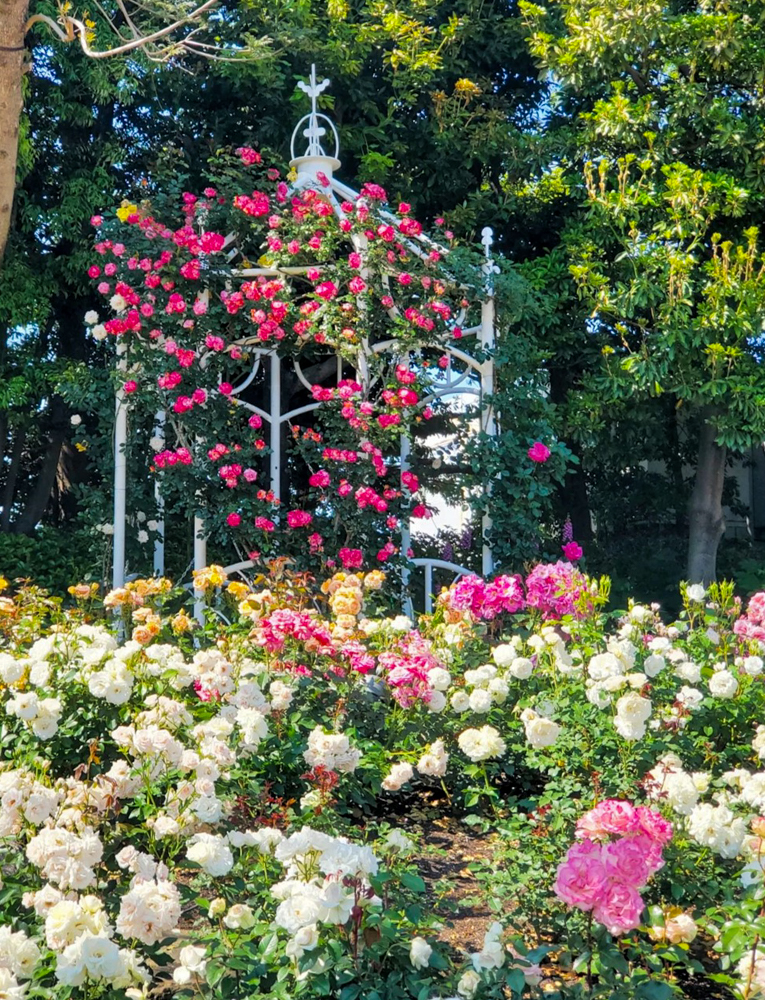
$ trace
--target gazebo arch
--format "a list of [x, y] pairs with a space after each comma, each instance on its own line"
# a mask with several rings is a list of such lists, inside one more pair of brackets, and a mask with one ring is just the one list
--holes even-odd
[[[461, 344], [472, 341], [477, 347], [475, 355], [465, 346], [434, 344], [448, 360], [441, 383], [431, 391], [423, 403], [469, 393], [477, 399], [481, 431], [491, 436], [496, 435], [496, 424], [490, 401], [494, 388], [495, 317], [493, 275], [498, 270], [492, 259], [493, 233], [486, 227], [481, 234], [484, 251], [481, 315], [479, 324], [462, 330]], [[269, 485], [275, 496], [280, 495], [283, 463], [282, 427], [294, 419], [316, 409], [320, 404], [313, 402], [282, 412], [281, 387], [287, 367], [308, 390], [312, 389], [297, 358], [282, 358], [274, 347], [258, 347], [248, 338], [236, 342], [254, 357], [249, 369], [231, 391], [231, 398], [260, 417], [269, 430]], [[329, 200], [337, 217], [344, 218], [342, 201], [356, 202], [362, 195], [334, 176], [340, 167], [338, 134], [332, 121], [318, 111], [317, 98], [329, 84], [330, 80], [317, 81], [314, 65], [308, 83], [297, 84], [311, 98], [311, 111], [296, 124], [291, 143], [292, 193], [311, 186]], [[125, 545], [127, 526], [127, 471], [126, 446], [128, 439], [127, 402], [122, 387], [116, 393], [114, 493], [113, 588], [122, 586], [125, 579]], [[409, 560], [409, 566], [424, 570], [426, 610], [431, 609], [433, 570], [447, 570], [456, 578], [472, 571], [461, 565], [444, 559], [424, 557]], [[385, 351], [395, 352], [395, 341], [388, 340], [372, 345], [365, 341], [358, 355], [356, 378], [366, 388], [373, 380], [367, 360]], [[240, 397], [257, 376], [267, 369], [269, 408], [258, 406]], [[207, 566], [207, 542], [203, 517], [199, 513], [194, 520], [194, 570]], [[159, 530], [154, 549], [154, 572], [160, 576], [164, 571], [164, 527], [161, 492], [156, 488]], [[424, 235], [401, 238], [410, 252], [422, 258], [433, 248], [446, 255], [448, 251]], [[236, 268], [237, 278], [272, 277], [282, 272], [303, 273], [307, 267], [273, 269], [267, 266]], [[492, 572], [493, 564], [488, 535], [492, 523], [487, 511], [482, 518], [482, 543], [481, 564], [484, 577]], [[402, 435], [400, 459], [401, 471], [408, 469], [411, 441]], [[225, 566], [226, 573], [243, 573], [255, 565], [249, 558]], [[411, 526], [406, 520], [401, 525], [401, 551], [406, 552], [410, 548]], [[159, 410], [155, 418], [155, 438], [164, 439], [165, 413]], [[404, 566], [405, 603], [411, 608], [410, 569]], [[126, 345], [118, 344], [117, 365], [120, 370], [126, 369]], [[321, 140], [329, 133], [335, 143], [332, 154], [326, 151]], [[301, 134], [307, 141], [304, 154], [294, 155]], [[343, 378], [343, 358], [337, 353], [337, 381]], [[355, 248], [361, 252], [365, 242], [364, 237], [352, 236]], [[381, 216], [395, 223], [400, 220], [392, 213], [383, 212]], [[395, 317], [395, 304], [387, 311]], [[456, 372], [454, 362], [464, 367]]]

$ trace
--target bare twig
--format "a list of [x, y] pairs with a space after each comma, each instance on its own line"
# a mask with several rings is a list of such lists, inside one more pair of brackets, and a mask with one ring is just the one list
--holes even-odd
[[[130, 25], [136, 36], [130, 41], [106, 50], [93, 50], [88, 40], [88, 30], [83, 22], [69, 15], [62, 15], [60, 21], [63, 27], [48, 15], [34, 14], [27, 22], [25, 31], [29, 31], [34, 24], [43, 23], [62, 41], [67, 43], [78, 39], [84, 53], [91, 58], [108, 58], [121, 55], [139, 48], [145, 49], [156, 42], [166, 38], [173, 33], [196, 19], [217, 5], [218, 0], [207, 0], [190, 13], [163, 28], [148, 35], [141, 35], [130, 21]], [[164, 52], [170, 52], [174, 46], [167, 46]], [[183, 45], [183, 41], [175, 44]]]

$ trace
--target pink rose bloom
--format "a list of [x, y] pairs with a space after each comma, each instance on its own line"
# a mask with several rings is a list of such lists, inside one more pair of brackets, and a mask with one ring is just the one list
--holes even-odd
[[[603, 856], [606, 872], [611, 879], [639, 889], [644, 886], [655, 869], [651, 862], [655, 862], [656, 846], [644, 833], [633, 837], [622, 837], [615, 841], [604, 846]], [[661, 851], [658, 847], [658, 856], [661, 857]]]
[[536, 441], [528, 451], [528, 457], [533, 461], [537, 463], [544, 463], [549, 459], [551, 452], [542, 442]]
[[547, 619], [577, 614], [575, 603], [586, 590], [586, 581], [583, 575], [569, 563], [560, 561], [554, 564], [540, 564], [535, 567], [526, 579], [527, 600], [529, 607], [538, 608]]
[[323, 488], [330, 484], [330, 476], [328, 472], [324, 470], [320, 470], [309, 477], [309, 483], [311, 486]]
[[227, 524], [231, 527], [237, 527], [241, 522], [241, 516], [237, 513], [233, 512], [227, 515]]
[[576, 826], [576, 835], [581, 838], [587, 838], [597, 840], [605, 839], [609, 835], [622, 835], [637, 832], [639, 828], [639, 819], [638, 812], [632, 804], [626, 801], [613, 799], [609, 799], [601, 802], [581, 817]]
[[653, 840], [661, 847], [672, 839], [673, 832], [673, 824], [665, 819], [660, 812], [641, 805], [637, 810], [639, 829]]
[[633, 930], [640, 925], [644, 904], [637, 890], [632, 886], [617, 882], [608, 882], [603, 888], [593, 908], [593, 915], [596, 921], [604, 925], [611, 935], [619, 936]]
[[288, 511], [287, 520], [289, 528], [296, 528], [306, 526], [312, 522], [312, 515], [306, 511], [296, 510]]
[[586, 911], [593, 908], [603, 892], [607, 878], [606, 870], [603, 861], [603, 848], [598, 844], [590, 840], [585, 840], [581, 843], [575, 844], [570, 847], [564, 860], [558, 868], [554, 889], [555, 894], [564, 902]]

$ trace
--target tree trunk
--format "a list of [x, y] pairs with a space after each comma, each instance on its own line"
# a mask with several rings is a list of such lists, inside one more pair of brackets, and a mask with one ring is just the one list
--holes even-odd
[[12, 508], [16, 492], [16, 485], [21, 464], [24, 447], [26, 442], [27, 428], [22, 424], [17, 430], [14, 439], [10, 463], [6, 479], [2, 502], [2, 511], [0, 515], [0, 531], [9, 532]]
[[63, 419], [67, 409], [60, 397], [54, 396], [51, 405], [51, 427], [48, 433], [48, 444], [35, 485], [22, 512], [13, 527], [13, 531], [18, 534], [27, 534], [32, 533], [44, 514], [48, 506], [55, 483], [62, 449], [66, 438], [67, 429]]
[[716, 443], [717, 428], [707, 415], [704, 419], [700, 431], [697, 467], [689, 507], [688, 582], [707, 585], [716, 579], [716, 561], [718, 546], [725, 529], [722, 501], [726, 460], [726, 448]]
[[15, 189], [20, 120], [23, 106], [22, 93], [22, 81], [24, 70], [24, 38], [28, 7], [28, 0], [0, 0], [0, 263], [3, 257], [8, 240]]

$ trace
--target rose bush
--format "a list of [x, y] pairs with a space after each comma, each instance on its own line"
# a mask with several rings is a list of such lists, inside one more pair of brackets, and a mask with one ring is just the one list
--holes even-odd
[[[100, 599], [92, 586], [72, 586], [69, 605], [27, 586], [0, 600], [2, 751], [0, 774], [0, 988], [6, 997], [146, 998], [165, 988], [187, 998], [327, 996], [356, 999], [532, 996], [646, 998], [682, 996], [689, 981], [750, 1000], [764, 988], [765, 738], [763, 727], [763, 648], [758, 633], [763, 594], [743, 608], [727, 585], [683, 589], [684, 610], [676, 621], [663, 622], [658, 608], [633, 604], [624, 612], [607, 612], [608, 580], [591, 580], [567, 563], [535, 568], [524, 577], [465, 578], [439, 596], [434, 613], [412, 620], [386, 612], [380, 571], [337, 572], [317, 589], [278, 562], [252, 583], [229, 579], [214, 565], [195, 575], [195, 591], [209, 611], [203, 627], [185, 610], [190, 595], [161, 579], [136, 580]], [[492, 918], [477, 950], [458, 951], [444, 935], [442, 910], [418, 870], [419, 836], [409, 813], [418, 801], [492, 836], [493, 859], [477, 869]]]

